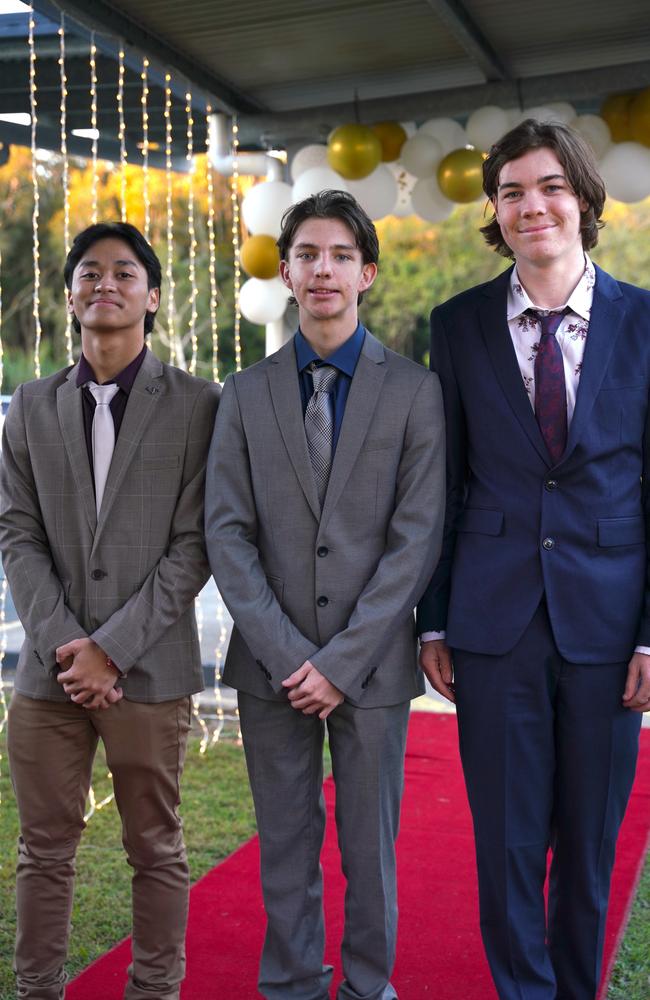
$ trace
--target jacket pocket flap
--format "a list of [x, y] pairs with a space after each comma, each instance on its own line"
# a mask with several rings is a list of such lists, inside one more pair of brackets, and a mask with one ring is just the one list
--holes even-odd
[[645, 530], [644, 519], [640, 516], [631, 516], [618, 518], [603, 518], [598, 520], [598, 545], [603, 546], [610, 546], [643, 544], [645, 540]]
[[503, 526], [504, 516], [503, 511], [491, 509], [471, 508], [466, 508], [462, 514], [458, 526], [458, 530], [462, 532], [473, 532], [496, 536], [500, 534]]

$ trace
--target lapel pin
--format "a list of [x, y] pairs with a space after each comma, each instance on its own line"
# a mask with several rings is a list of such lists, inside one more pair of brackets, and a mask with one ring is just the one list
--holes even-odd
[[160, 392], [160, 387], [155, 385], [150, 385], [146, 387], [146, 389], [150, 394], [154, 395]]

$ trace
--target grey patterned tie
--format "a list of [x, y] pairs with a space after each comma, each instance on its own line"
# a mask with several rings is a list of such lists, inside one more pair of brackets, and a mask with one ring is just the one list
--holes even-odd
[[119, 389], [118, 385], [114, 383], [99, 385], [90, 380], [87, 385], [96, 402], [92, 425], [93, 470], [95, 485], [96, 509], [98, 517], [100, 510], [115, 443], [115, 434], [113, 417], [109, 405], [113, 397]]
[[314, 391], [308, 402], [305, 415], [305, 427], [308, 449], [315, 478], [320, 503], [322, 507], [327, 487], [332, 460], [332, 450], [334, 425], [333, 410], [330, 395], [339, 372], [335, 367], [328, 365], [317, 366], [313, 364], [311, 369]]

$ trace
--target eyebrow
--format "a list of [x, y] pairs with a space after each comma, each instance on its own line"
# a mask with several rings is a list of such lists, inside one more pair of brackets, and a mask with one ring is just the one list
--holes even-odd
[[[319, 249], [318, 245], [313, 243], [303, 242], [294, 245], [293, 250], [303, 249]], [[328, 248], [330, 249], [339, 250], [337, 249], [354, 250], [358, 249], [356, 245], [350, 244], [335, 244]]]
[[[536, 179], [536, 183], [541, 184], [556, 179], [566, 180], [565, 174], [555, 173], [554, 174], [544, 175]], [[513, 181], [507, 182], [498, 185], [498, 190], [505, 188], [520, 188], [524, 186], [520, 182]]]
[[[137, 263], [135, 261], [128, 259], [119, 259], [114, 261], [113, 260], [113, 264], [121, 266], [128, 266], [137, 267]], [[99, 262], [95, 260], [91, 259], [84, 259], [79, 262], [79, 267], [88, 266], [99, 266]]]

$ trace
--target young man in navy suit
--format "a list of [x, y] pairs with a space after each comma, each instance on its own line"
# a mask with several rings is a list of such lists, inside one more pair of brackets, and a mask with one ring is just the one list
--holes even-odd
[[[422, 667], [436, 689], [457, 704], [461, 753], [476, 836], [482, 935], [500, 1000], [594, 1000], [600, 976], [605, 920], [616, 841], [634, 777], [641, 713], [650, 709], [650, 594], [647, 552], [650, 506], [647, 476], [649, 454], [650, 292], [618, 282], [592, 263], [586, 252], [596, 245], [606, 193], [587, 145], [566, 126], [526, 120], [494, 145], [484, 165], [484, 188], [495, 214], [482, 231], [488, 243], [515, 265], [493, 281], [460, 294], [432, 311], [431, 366], [441, 378], [447, 423], [447, 508], [443, 556], [419, 608]], [[553, 851], [547, 912], [543, 892], [548, 847]]]

